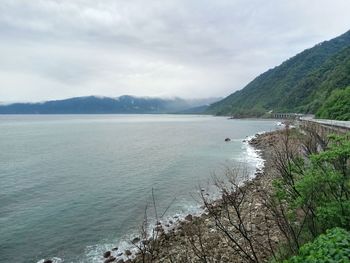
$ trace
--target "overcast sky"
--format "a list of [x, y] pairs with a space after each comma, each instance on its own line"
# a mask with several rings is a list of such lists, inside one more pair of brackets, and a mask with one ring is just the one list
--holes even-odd
[[125, 94], [141, 96], [183, 97], [188, 98], [225, 96], [243, 87], [256, 76], [299, 52], [320, 42], [337, 36], [350, 29], [349, 0], [155, 0], [1, 0], [0, 11], [0, 102], [21, 101], [37, 101], [89, 95], [118, 96]]

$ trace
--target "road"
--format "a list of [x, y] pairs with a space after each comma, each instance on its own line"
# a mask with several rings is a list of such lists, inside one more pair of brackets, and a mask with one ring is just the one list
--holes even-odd
[[325, 125], [335, 127], [343, 128], [348, 129], [350, 130], [350, 121], [339, 121], [335, 120], [319, 119], [314, 119], [311, 117], [302, 117], [301, 120], [314, 122]]

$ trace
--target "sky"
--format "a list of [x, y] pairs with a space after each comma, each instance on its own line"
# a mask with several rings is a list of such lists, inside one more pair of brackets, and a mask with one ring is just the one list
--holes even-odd
[[242, 88], [257, 76], [268, 69], [276, 66], [295, 54], [320, 42], [336, 37], [350, 29], [350, 0], [158, 0], [1, 0], [0, 11], [0, 102], [31, 101], [39, 101], [91, 95], [115, 97], [126, 94], [138, 96], [195, 98], [224, 97]]

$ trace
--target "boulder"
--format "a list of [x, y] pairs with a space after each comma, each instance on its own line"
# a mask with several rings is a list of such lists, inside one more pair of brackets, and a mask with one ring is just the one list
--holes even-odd
[[132, 242], [134, 244], [135, 244], [139, 242], [140, 242], [140, 238], [137, 237], [133, 239]]
[[113, 262], [117, 259], [113, 256], [111, 256], [105, 260], [104, 263], [108, 263]]
[[185, 218], [185, 220], [190, 221], [194, 220], [193, 219], [193, 216], [190, 214], [188, 214]]
[[125, 250], [125, 255], [129, 256], [133, 255], [132, 254], [130, 250]]
[[118, 249], [118, 247], [116, 247], [111, 250], [113, 251], [117, 251]]
[[52, 263], [54, 262], [50, 259], [46, 259], [46, 261], [45, 259], [43, 263]]
[[106, 251], [103, 255], [104, 258], [109, 258], [111, 256], [111, 252], [110, 251]]
[[163, 232], [164, 230], [162, 226], [163, 225], [159, 225], [157, 226], [153, 229], [157, 232]]
[[225, 138], [225, 142], [228, 142], [232, 140], [229, 138]]
[[151, 242], [148, 240], [143, 240], [141, 242], [143, 245], [147, 245]]

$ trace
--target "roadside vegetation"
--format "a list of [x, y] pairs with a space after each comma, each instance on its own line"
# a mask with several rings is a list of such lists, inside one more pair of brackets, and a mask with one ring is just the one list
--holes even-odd
[[[298, 255], [284, 262], [350, 262], [350, 245], [349, 241], [350, 237], [348, 230], [350, 230], [350, 135], [330, 135], [323, 137], [312, 131], [308, 131], [304, 134], [292, 134], [286, 130], [285, 141], [285, 147], [276, 151], [276, 165], [279, 172], [278, 176], [274, 181], [273, 192], [268, 199], [270, 203], [270, 210], [274, 212], [274, 217], [286, 241], [277, 254], [276, 261], [280, 261], [291, 255]], [[296, 153], [288, 141], [294, 136], [301, 138], [302, 152]]]

